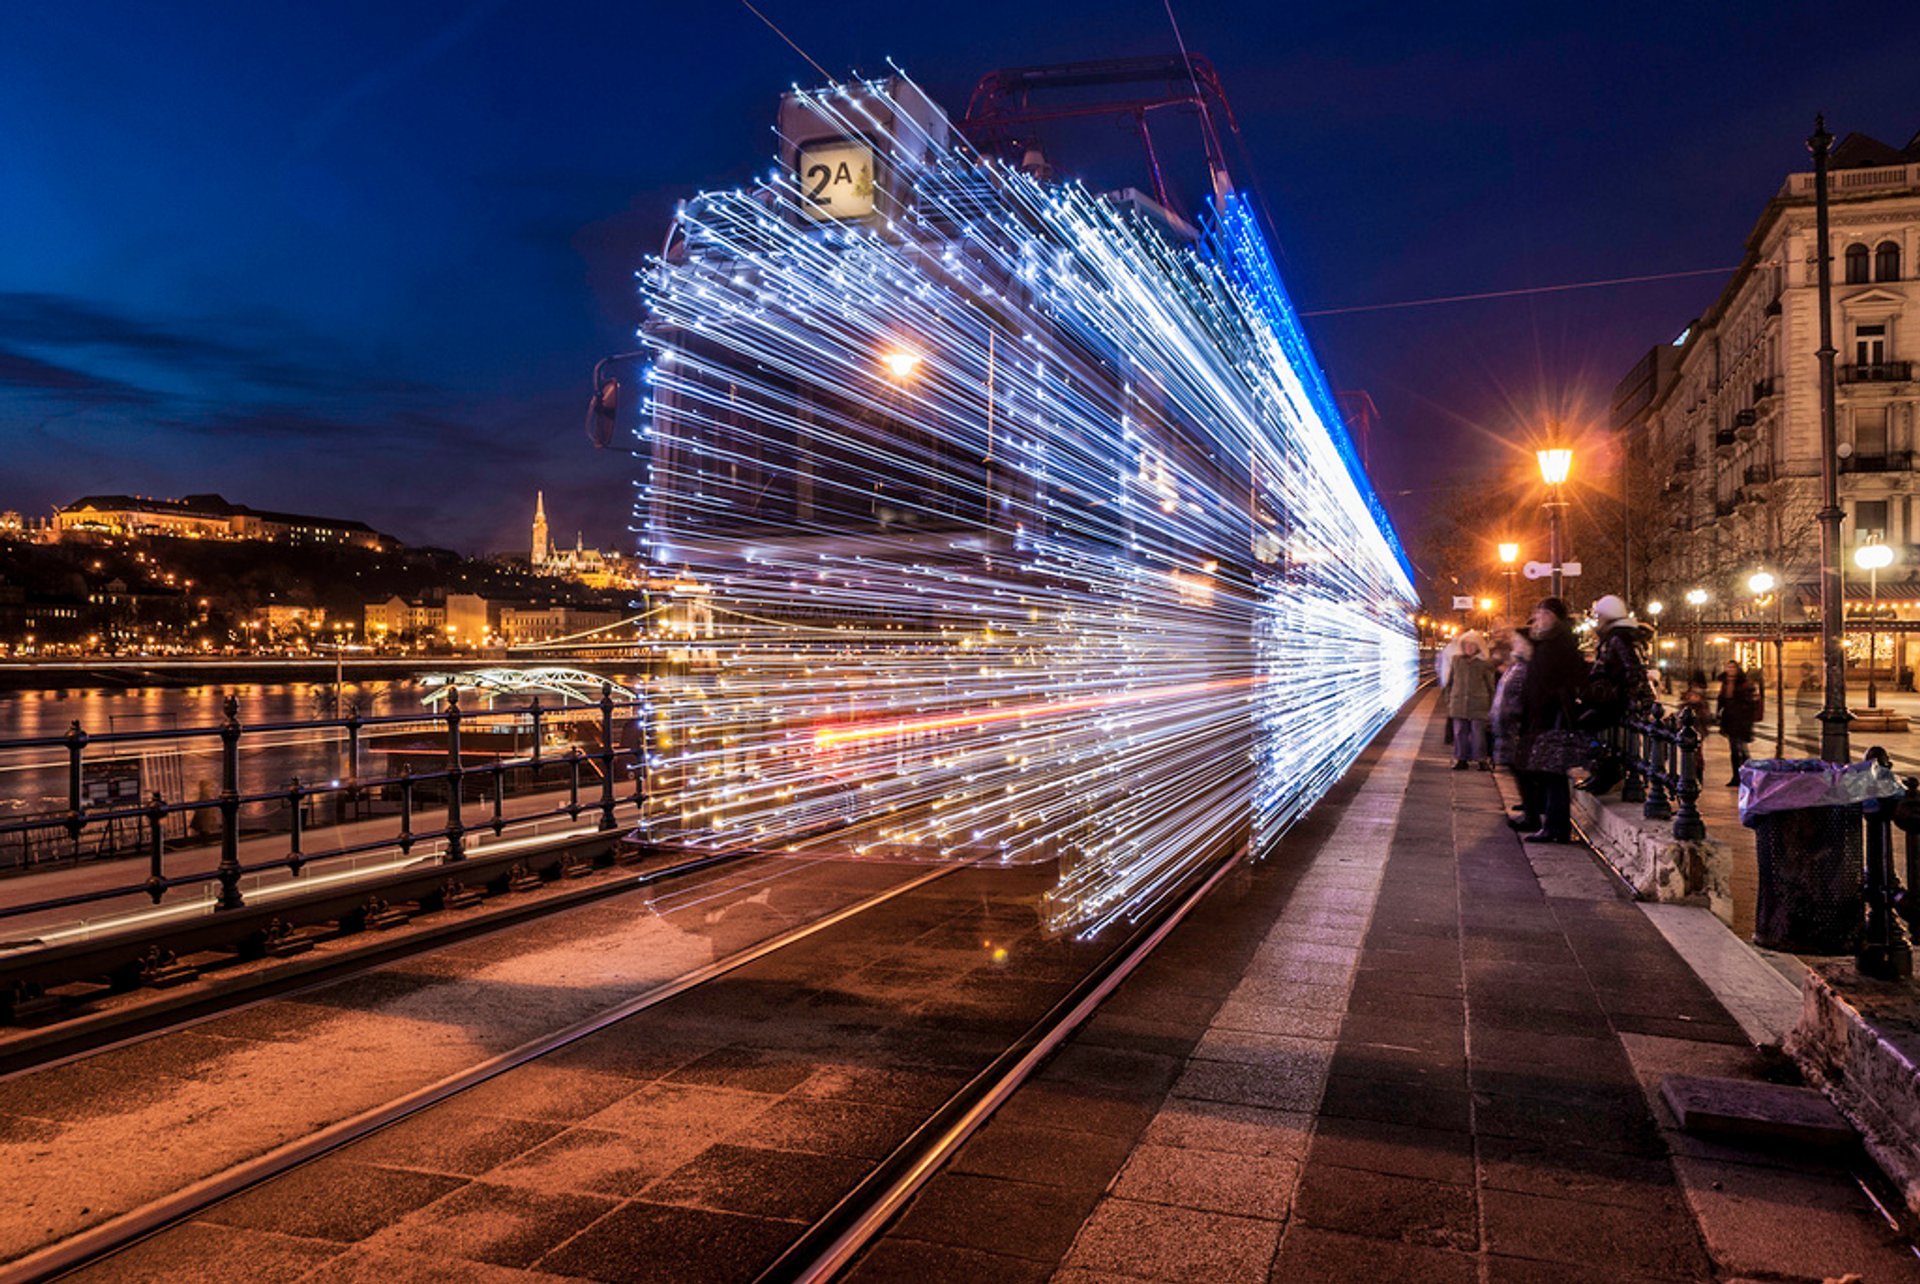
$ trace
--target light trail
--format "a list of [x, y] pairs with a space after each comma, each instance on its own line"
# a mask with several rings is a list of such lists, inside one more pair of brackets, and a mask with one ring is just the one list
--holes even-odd
[[1320, 797], [1413, 689], [1412, 578], [1245, 202], [1230, 195], [1191, 244], [1136, 207], [984, 163], [950, 141], [908, 80], [841, 85], [797, 98], [833, 134], [869, 141], [888, 161], [879, 213], [865, 225], [816, 221], [791, 176], [689, 202], [670, 253], [640, 275], [649, 320], [635, 525], [651, 577], [695, 586], [654, 613], [649, 825], [681, 845], [761, 844], [840, 825], [852, 850], [1060, 862], [1049, 912], [1059, 928], [1090, 932], [1167, 894], [1201, 861], [1243, 846], [1258, 851]]

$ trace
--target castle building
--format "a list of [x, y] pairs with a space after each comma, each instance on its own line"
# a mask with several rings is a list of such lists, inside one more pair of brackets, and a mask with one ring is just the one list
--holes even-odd
[[549, 522], [544, 509], [544, 493], [537, 492], [535, 513], [532, 526], [531, 565], [534, 573], [575, 580], [595, 589], [631, 587], [635, 580], [620, 564], [619, 558], [585, 546], [583, 534], [577, 532], [575, 545], [572, 549], [556, 548], [551, 539]]

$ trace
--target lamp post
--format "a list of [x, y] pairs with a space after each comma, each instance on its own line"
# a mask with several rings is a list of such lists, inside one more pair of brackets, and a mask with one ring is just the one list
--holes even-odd
[[1562, 511], [1564, 507], [1560, 488], [1566, 481], [1570, 472], [1573, 452], [1562, 446], [1535, 451], [1542, 479], [1548, 488], [1547, 508], [1549, 517], [1549, 534], [1552, 595], [1557, 598], [1563, 596], [1562, 551]]
[[1776, 657], [1774, 695], [1774, 718], [1776, 725], [1774, 758], [1784, 758], [1784, 661], [1783, 657], [1784, 637], [1783, 594], [1775, 577], [1764, 569], [1754, 573], [1746, 584], [1757, 600], [1772, 595], [1775, 611], [1775, 647]]
[[1494, 599], [1487, 597], [1479, 597], [1478, 604], [1485, 619], [1487, 633], [1490, 639], [1493, 632], [1493, 620], [1492, 611], [1495, 604]]
[[1701, 668], [1700, 644], [1700, 624], [1701, 610], [1709, 596], [1704, 589], [1696, 588], [1687, 591], [1684, 598], [1691, 609], [1692, 621], [1692, 629], [1690, 641], [1690, 670], [1697, 670]]
[[1664, 603], [1658, 599], [1647, 602], [1646, 611], [1651, 621], [1653, 634], [1650, 649], [1657, 669], [1660, 673], [1663, 689], [1666, 684], [1665, 662], [1659, 657], [1659, 619], [1664, 610]]
[[1821, 632], [1824, 667], [1824, 698], [1821, 713], [1821, 757], [1829, 763], [1847, 763], [1850, 757], [1845, 667], [1841, 543], [1842, 510], [1839, 503], [1836, 416], [1835, 351], [1832, 334], [1831, 251], [1828, 205], [1828, 165], [1832, 136], [1825, 130], [1823, 117], [1816, 117], [1816, 131], [1807, 139], [1815, 169], [1816, 229], [1815, 253], [1820, 345], [1817, 351], [1820, 379], [1820, 452], [1822, 475], [1822, 506], [1817, 513], [1820, 529]]
[[1514, 621], [1514, 606], [1513, 601], [1516, 566], [1520, 551], [1520, 545], [1516, 542], [1503, 542], [1498, 545], [1498, 556], [1505, 569], [1507, 584], [1507, 598], [1506, 615], [1510, 626]]
[[1879, 571], [1890, 565], [1894, 559], [1893, 548], [1878, 542], [1860, 546], [1853, 555], [1856, 565], [1870, 572], [1870, 610], [1869, 645], [1867, 668], [1867, 704], [1869, 709], [1877, 708], [1877, 578]]

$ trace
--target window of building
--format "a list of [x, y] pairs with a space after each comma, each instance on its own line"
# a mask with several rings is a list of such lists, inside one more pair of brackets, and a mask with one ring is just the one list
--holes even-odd
[[1863, 467], [1871, 467], [1883, 463], [1888, 448], [1887, 431], [1887, 412], [1884, 407], [1859, 409], [1854, 412], [1854, 441], [1856, 454]]
[[1853, 533], [1856, 544], [1886, 539], [1889, 507], [1887, 500], [1855, 500], [1853, 505], [1854, 529]]
[[1854, 243], [1845, 250], [1845, 284], [1863, 284], [1869, 282], [1869, 251], [1864, 244]]
[[1885, 241], [1878, 245], [1875, 252], [1875, 280], [1882, 282], [1898, 281], [1900, 277], [1900, 250], [1898, 244], [1892, 241]]
[[1855, 330], [1856, 347], [1855, 362], [1859, 365], [1879, 365], [1886, 361], [1886, 327], [1884, 323], [1859, 324]]

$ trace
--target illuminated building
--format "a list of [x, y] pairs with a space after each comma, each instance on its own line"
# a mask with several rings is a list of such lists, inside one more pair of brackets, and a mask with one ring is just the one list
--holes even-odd
[[1089, 932], [1163, 895], [1208, 857], [1266, 844], [1323, 794], [1414, 687], [1411, 577], [1245, 201], [1224, 188], [1198, 229], [1131, 191], [1111, 200], [975, 155], [916, 85], [900, 77], [787, 95], [780, 110], [781, 168], [757, 191], [708, 193], [687, 204], [665, 255], [644, 274], [647, 394], [637, 448], [645, 464], [638, 518], [649, 575], [700, 586], [701, 637], [666, 639], [685, 659], [655, 675], [654, 835], [688, 844], [773, 846], [830, 831], [853, 852], [1059, 861], [1051, 912], [1056, 926]]
[[228, 502], [218, 495], [208, 494], [169, 499], [121, 495], [88, 496], [56, 510], [55, 524], [60, 534], [91, 533], [133, 537], [164, 536], [180, 538], [250, 540], [302, 545], [347, 546], [378, 550], [397, 548], [398, 542], [357, 521], [253, 509]]
[[[1743, 261], [1711, 307], [1671, 342], [1641, 360], [1615, 391], [1614, 426], [1643, 438], [1668, 529], [1652, 533], [1650, 595], [1678, 596], [1689, 586], [1707, 584], [1724, 597], [1762, 564], [1780, 571], [1788, 618], [1817, 607], [1819, 599], [1820, 381], [1813, 173], [1789, 174], [1748, 235]], [[1847, 554], [1860, 543], [1885, 542], [1899, 558], [1880, 583], [1883, 613], [1916, 618], [1911, 601], [1920, 598], [1920, 514], [1915, 462], [1920, 461], [1920, 134], [1898, 149], [1854, 133], [1834, 147], [1829, 178], [1839, 489]], [[1867, 578], [1847, 566], [1848, 615], [1863, 620], [1869, 608]], [[1914, 656], [1890, 657], [1897, 635], [1881, 634], [1881, 670], [1913, 667]], [[1818, 660], [1817, 645], [1789, 643], [1789, 665]], [[1866, 646], [1849, 628], [1849, 648]]]
[[637, 579], [618, 556], [585, 547], [583, 534], [576, 532], [576, 545], [571, 549], [557, 548], [552, 544], [545, 510], [543, 492], [537, 492], [535, 515], [533, 519], [530, 563], [535, 573], [574, 580], [594, 589], [633, 587]]

